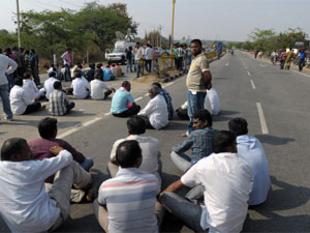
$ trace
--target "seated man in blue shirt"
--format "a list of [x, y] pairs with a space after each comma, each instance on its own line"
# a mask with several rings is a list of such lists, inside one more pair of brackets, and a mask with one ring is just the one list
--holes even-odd
[[235, 118], [230, 120], [228, 124], [229, 130], [236, 135], [237, 149], [238, 153], [243, 160], [251, 167], [253, 174], [254, 180], [252, 192], [250, 194], [250, 198], [248, 202], [249, 205], [257, 205], [261, 204], [266, 201], [271, 184], [270, 181], [268, 163], [265, 152], [259, 140], [253, 136], [248, 136], [248, 125], [246, 120], [242, 118]]
[[131, 88], [131, 85], [129, 81], [124, 81], [121, 86], [115, 93], [112, 98], [111, 109], [113, 116], [120, 117], [127, 117], [135, 115], [140, 111], [140, 106], [136, 104], [132, 95], [130, 92]]
[[[184, 142], [177, 146], [173, 147], [170, 156], [173, 162], [177, 167], [177, 168], [183, 172], [187, 171], [191, 166], [200, 160], [200, 159], [209, 155], [213, 152], [212, 145], [212, 139], [214, 134], [214, 130], [212, 128], [212, 117], [208, 110], [201, 110], [194, 115], [193, 126], [195, 130], [190, 133], [189, 137]], [[184, 153], [190, 149], [192, 150], [192, 155], [190, 156]]]
[[107, 65], [103, 70], [103, 80], [106, 81], [111, 81], [115, 79], [115, 76], [113, 74], [111, 69], [109, 65]]

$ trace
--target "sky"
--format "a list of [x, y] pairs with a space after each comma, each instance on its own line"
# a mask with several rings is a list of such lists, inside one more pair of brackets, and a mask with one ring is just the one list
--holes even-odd
[[[257, 28], [262, 29], [274, 29], [276, 32], [285, 31], [289, 28], [294, 28], [299, 27], [310, 36], [310, 0], [176, 0], [175, 25], [175, 38], [180, 39], [183, 37], [217, 40], [244, 41], [248, 39], [248, 35]], [[118, 2], [127, 4], [129, 15], [139, 24], [138, 31], [138, 36], [144, 36], [145, 32], [162, 27], [162, 32], [164, 36], [168, 36], [171, 31], [171, 18], [172, 0], [97, 0], [98, 3], [107, 4]], [[37, 11], [50, 10], [56, 10], [62, 7], [77, 10], [82, 7], [88, 0], [19, 0], [21, 11], [33, 10]], [[15, 22], [16, 0], [0, 0], [1, 5], [0, 14], [0, 29], [5, 29], [11, 31], [15, 30], [16, 26]]]

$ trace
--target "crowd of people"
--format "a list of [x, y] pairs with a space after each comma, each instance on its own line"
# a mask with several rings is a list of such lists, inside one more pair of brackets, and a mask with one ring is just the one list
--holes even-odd
[[[110, 159], [107, 166], [110, 177], [102, 182], [99, 189], [94, 185], [93, 178], [89, 172], [94, 163], [92, 159], [84, 155], [67, 142], [57, 138], [57, 119], [50, 117], [40, 120], [38, 127], [39, 138], [29, 141], [18, 137], [7, 139], [3, 144], [1, 150], [0, 175], [0, 214], [12, 232], [38, 232], [53, 231], [65, 224], [70, 214], [70, 202], [93, 201], [94, 215], [104, 232], [159, 232], [165, 211], [169, 212], [195, 232], [241, 232], [249, 206], [254, 207], [266, 202], [271, 185], [267, 158], [262, 145], [257, 138], [248, 134], [248, 124], [245, 118], [235, 118], [230, 120], [225, 130], [213, 129], [213, 115], [205, 107], [205, 99], [212, 88], [212, 76], [207, 58], [202, 49], [202, 44], [199, 39], [191, 40], [191, 61], [186, 79], [187, 95], [186, 108], [188, 123], [184, 141], [177, 145], [171, 145], [170, 159], [182, 175], [179, 180], [172, 183], [166, 188], [162, 190], [162, 157], [159, 139], [146, 135], [146, 129], [165, 130], [174, 116], [174, 109], [171, 95], [158, 82], [152, 83], [148, 91], [150, 99], [145, 107], [141, 108], [133, 99], [130, 81], [123, 81], [119, 89], [113, 90], [102, 84], [104, 70], [93, 67], [94, 79], [90, 80], [84, 77], [83, 70], [77, 68], [73, 73], [74, 80], [71, 87], [63, 92], [61, 83], [57, 77], [57, 72], [52, 68], [42, 90], [34, 92], [35, 99], [48, 98], [50, 102], [49, 110], [55, 115], [62, 115], [74, 108], [74, 103], [68, 101], [65, 92], [72, 93], [77, 98], [86, 98], [90, 96], [95, 99], [104, 99], [112, 93], [111, 110], [114, 117], [127, 118], [128, 134], [116, 141], [111, 148]], [[6, 58], [6, 73], [14, 72], [17, 65]], [[13, 91], [25, 97], [28, 93], [21, 89], [24, 83], [19, 81]], [[25, 110], [39, 108], [38, 104], [31, 103]]]
[[[299, 72], [300, 71], [304, 70], [303, 69], [307, 64], [307, 54], [304, 48], [298, 50], [296, 49], [288, 48], [290, 49], [281, 49], [278, 51], [274, 51], [270, 54], [270, 58], [272, 63], [275, 64], [279, 62], [281, 71], [282, 70], [290, 70], [291, 68], [292, 63], [295, 62], [298, 67]], [[263, 54], [263, 52], [258, 50], [256, 50], [253, 57], [258, 58], [256, 57], [262, 58]]]

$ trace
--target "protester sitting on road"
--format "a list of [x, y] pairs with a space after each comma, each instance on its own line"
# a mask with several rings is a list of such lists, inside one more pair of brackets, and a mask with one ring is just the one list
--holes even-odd
[[156, 196], [160, 190], [160, 186], [158, 178], [153, 174], [141, 171], [139, 168], [142, 162], [142, 152], [138, 142], [133, 140], [129, 140], [121, 143], [118, 147], [116, 153], [116, 160], [120, 167], [119, 171], [114, 178], [109, 179], [103, 182], [100, 187], [98, 197], [98, 201], [94, 201], [94, 211], [101, 227], [107, 232], [158, 232], [162, 213], [161, 205], [156, 200]]
[[54, 84], [54, 91], [50, 94], [49, 99], [49, 111], [51, 115], [58, 116], [62, 116], [68, 113], [75, 107], [75, 103], [73, 102], [69, 102], [66, 95], [63, 91], [61, 82], [57, 81]]
[[137, 116], [134, 116], [127, 120], [127, 125], [129, 136], [125, 138], [117, 140], [113, 145], [110, 157], [111, 159], [108, 165], [108, 170], [113, 178], [119, 170], [116, 160], [116, 151], [119, 144], [127, 140], [136, 140], [139, 144], [142, 151], [142, 157], [143, 157], [141, 166], [138, 168], [142, 171], [152, 173], [160, 179], [161, 170], [160, 153], [160, 145], [159, 140], [153, 137], [145, 135], [146, 127], [145, 121], [141, 117]]
[[155, 82], [151, 84], [154, 85], [160, 88], [161, 92], [160, 90], [160, 96], [161, 94], [164, 98], [166, 102], [167, 106], [168, 114], [169, 114], [168, 119], [171, 120], [173, 119], [174, 113], [174, 109], [173, 107], [172, 100], [171, 96], [166, 89], [162, 88], [161, 84], [159, 82]]
[[99, 100], [103, 100], [105, 99], [114, 92], [115, 92], [115, 89], [113, 88], [108, 88], [104, 81], [102, 79], [103, 72], [101, 69], [97, 69], [95, 75], [95, 79], [90, 82], [90, 86], [91, 90], [90, 95], [92, 99]]
[[41, 105], [39, 102], [35, 102], [30, 96], [23, 88], [23, 81], [21, 78], [17, 78], [16, 80], [15, 78], [15, 84], [12, 89], [11, 88], [9, 99], [10, 97], [10, 103], [13, 114], [17, 115], [21, 115], [30, 113], [38, 111], [41, 109]]
[[[77, 163], [73, 161], [71, 153], [58, 146], [50, 148], [50, 152], [56, 156], [54, 157], [42, 160], [34, 160], [30, 149], [25, 139], [19, 138], [10, 138], [3, 143], [1, 150], [0, 175], [0, 213], [11, 232], [50, 232], [56, 230], [69, 217], [70, 211], [70, 198], [72, 185], [81, 189], [87, 188], [91, 183], [91, 175], [81, 168]], [[54, 184], [47, 189], [45, 187], [44, 180], [59, 171], [58, 175], [55, 177]]]
[[103, 80], [106, 81], [111, 81], [115, 79], [115, 77], [112, 71], [112, 70], [108, 64], [103, 70]]
[[161, 94], [160, 96], [161, 89], [157, 86], [152, 86], [150, 90], [149, 91], [149, 95], [151, 99], [145, 107], [137, 114], [143, 117], [145, 119], [147, 128], [156, 129], [160, 129], [166, 127], [169, 123], [167, 105], [165, 100], [163, 96]]
[[112, 98], [111, 109], [113, 116], [120, 117], [127, 117], [135, 115], [140, 111], [140, 106], [136, 104], [132, 95], [130, 92], [131, 90], [131, 85], [129, 81], [124, 81], [121, 86], [115, 93]]
[[57, 75], [55, 71], [52, 71], [48, 73], [48, 77], [49, 77], [44, 83], [44, 87], [43, 91], [42, 89], [39, 91], [43, 92], [44, 89], [45, 91], [45, 96], [48, 100], [50, 95], [54, 90], [54, 83], [58, 81], [59, 81], [56, 77]]
[[[171, 159], [178, 169], [183, 172], [187, 171], [190, 167], [201, 159], [209, 155], [213, 152], [212, 143], [213, 138], [215, 131], [212, 127], [212, 117], [208, 110], [201, 110], [194, 114], [193, 127], [195, 129], [184, 142], [172, 148], [172, 151], [170, 155]], [[185, 153], [190, 149], [192, 150], [191, 156]]]
[[39, 90], [36, 85], [30, 73], [26, 72], [23, 77], [23, 89], [24, 89], [26, 94], [30, 96], [28, 97], [33, 100], [38, 100], [44, 97], [45, 95], [45, 91], [43, 90]]
[[86, 75], [86, 79], [89, 81], [87, 82], [92, 82], [90, 81], [94, 80], [95, 76], [95, 69], [96, 67], [94, 63], [90, 64], [89, 67], [90, 68], [87, 72]]
[[[237, 151], [235, 137], [233, 133], [226, 131], [219, 131], [214, 136], [213, 147], [214, 153], [200, 160], [187, 171], [180, 179], [169, 186], [160, 196], [159, 200], [166, 209], [182, 221], [188, 227], [196, 232], [207, 232], [207, 228], [211, 232], [240, 232], [247, 214], [249, 194], [252, 186], [252, 177], [250, 167], [238, 156]], [[204, 206], [193, 203], [174, 193], [184, 186], [191, 187], [201, 184], [204, 188]]]
[[93, 160], [85, 157], [82, 153], [78, 151], [73, 147], [66, 141], [61, 139], [56, 138], [58, 130], [57, 127], [57, 119], [48, 117], [41, 120], [38, 125], [38, 131], [41, 138], [34, 139], [29, 141], [28, 143], [31, 149], [34, 159], [38, 159], [40, 160], [53, 157], [54, 155], [48, 150], [54, 146], [60, 146], [71, 153], [74, 160], [80, 164], [87, 172], [93, 165]]
[[80, 99], [85, 99], [89, 98], [90, 94], [90, 85], [88, 81], [82, 76], [82, 72], [78, 69], [74, 72], [74, 80], [72, 81], [71, 88], [73, 88], [73, 94], [75, 98]]
[[266, 201], [271, 185], [269, 173], [269, 167], [265, 152], [261, 143], [256, 137], [248, 135], [248, 124], [246, 120], [242, 118], [235, 118], [230, 120], [228, 124], [229, 130], [236, 135], [237, 139], [236, 137], [238, 155], [247, 162], [247, 164], [251, 167], [254, 179], [252, 192], [250, 194], [250, 198], [248, 202], [249, 205], [257, 205], [261, 204]]

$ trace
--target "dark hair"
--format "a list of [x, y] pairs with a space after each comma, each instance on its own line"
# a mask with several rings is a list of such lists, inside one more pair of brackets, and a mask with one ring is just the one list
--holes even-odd
[[160, 83], [158, 82], [153, 82], [152, 85], [159, 87], [161, 90], [162, 88], [162, 87]]
[[82, 73], [80, 69], [76, 69], [76, 71], [75, 69], [73, 73], [75, 78], [81, 78], [82, 77]]
[[88, 65], [90, 66], [89, 67], [93, 69], [95, 69], [96, 65], [93, 63], [92, 63]]
[[61, 90], [62, 86], [61, 82], [59, 81], [55, 81], [53, 85], [54, 89], [59, 90]]
[[128, 86], [129, 84], [130, 86], [130, 82], [128, 81], [123, 81], [121, 86], [124, 87]]
[[100, 67], [99, 69], [96, 69], [94, 77], [95, 79], [102, 80], [103, 78], [103, 71]]
[[145, 133], [146, 129], [146, 123], [144, 119], [143, 119], [139, 116], [134, 116], [127, 120], [127, 126], [129, 134], [137, 135]]
[[248, 125], [247, 121], [243, 118], [233, 118], [235, 119], [231, 119], [228, 123], [228, 126], [229, 130], [237, 136], [244, 135], [248, 133]]
[[19, 77], [15, 79], [14, 84], [21, 87], [23, 86], [23, 79]]
[[96, 66], [97, 69], [101, 69], [101, 68], [103, 64], [102, 63], [98, 63]]
[[236, 138], [234, 134], [232, 132], [222, 130], [224, 131], [217, 131], [214, 135], [212, 142], [213, 151], [214, 153], [231, 152], [229, 151], [229, 147], [230, 147], [236, 143]]
[[201, 110], [195, 113], [193, 116], [194, 119], [198, 119], [204, 122], [207, 122], [207, 126], [211, 128], [213, 123], [212, 116], [208, 110], [204, 109], [205, 110]]
[[42, 138], [46, 139], [50, 139], [54, 137], [55, 135], [55, 130], [57, 130], [57, 119], [55, 118], [47, 117], [43, 119], [39, 122], [38, 128], [39, 134]]
[[[49, 72], [48, 75], [50, 77], [56, 77], [57, 75], [55, 71], [51, 71], [53, 72]], [[55, 69], [54, 67], [53, 70]]]
[[128, 141], [121, 142], [117, 148], [116, 155], [116, 161], [118, 165], [122, 168], [128, 168], [133, 167], [137, 164], [138, 160], [142, 158], [142, 152], [138, 142], [134, 140], [128, 140]]
[[33, 53], [35, 53], [35, 49], [33, 49], [29, 50]]
[[193, 39], [191, 42], [191, 44], [195, 43], [199, 45], [201, 47], [202, 47], [202, 43], [200, 39]]
[[31, 78], [31, 73], [29, 72], [25, 72], [23, 75], [23, 79], [27, 79]]
[[27, 142], [25, 139], [21, 138], [9, 138], [11, 139], [7, 139], [3, 144], [1, 148], [1, 160], [3, 161], [7, 160], [8, 161], [12, 160], [12, 155], [15, 155], [23, 152], [24, 149], [27, 144]]

